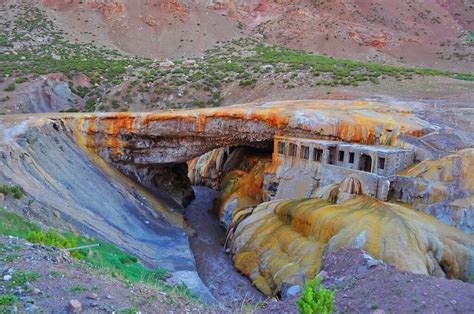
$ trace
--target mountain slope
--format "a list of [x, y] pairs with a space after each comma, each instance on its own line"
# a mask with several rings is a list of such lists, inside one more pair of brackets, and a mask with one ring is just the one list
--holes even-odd
[[391, 1], [387, 0], [368, 1], [340, 0], [332, 1], [312, 0], [280, 1], [260, 0], [243, 1], [189, 0], [152, 0], [139, 2], [128, 0], [100, 1], [73, 1], [67, 4], [62, 1], [44, 0], [43, 4], [57, 19], [62, 28], [73, 34], [73, 38], [110, 45], [135, 55], [164, 58], [199, 55], [217, 42], [251, 34], [262, 34], [267, 42], [283, 45], [287, 47], [326, 54], [337, 57], [393, 64], [405, 64], [469, 72], [474, 70], [472, 33], [474, 29], [474, 13], [472, 1], [464, 0]]

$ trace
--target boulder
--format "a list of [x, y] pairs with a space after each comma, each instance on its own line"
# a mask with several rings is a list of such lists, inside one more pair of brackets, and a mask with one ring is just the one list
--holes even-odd
[[68, 306], [68, 311], [71, 313], [80, 313], [82, 310], [82, 305], [79, 300], [75, 299], [73, 299], [69, 301]]

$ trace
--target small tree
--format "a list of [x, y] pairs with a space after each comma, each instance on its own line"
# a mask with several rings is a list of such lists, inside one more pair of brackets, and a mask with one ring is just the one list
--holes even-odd
[[296, 304], [300, 314], [329, 314], [333, 312], [334, 308], [334, 299], [335, 291], [324, 288], [325, 287], [321, 285], [321, 281], [319, 277], [315, 277], [314, 279], [306, 280], [302, 295], [297, 299]]

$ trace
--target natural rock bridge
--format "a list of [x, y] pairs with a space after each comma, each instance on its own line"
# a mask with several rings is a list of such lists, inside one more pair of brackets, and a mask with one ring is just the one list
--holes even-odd
[[302, 135], [325, 139], [339, 140], [369, 144], [400, 145], [399, 135], [420, 136], [432, 130], [430, 124], [416, 117], [402, 107], [387, 106], [381, 103], [358, 101], [294, 101], [253, 105], [157, 113], [136, 113], [70, 114], [56, 115], [53, 119], [65, 122], [74, 129], [79, 140], [87, 147], [94, 150], [102, 157], [117, 162], [140, 164], [149, 164], [177, 162], [185, 162], [215, 148], [224, 146], [255, 145], [272, 139], [275, 134], [283, 134], [295, 136]]

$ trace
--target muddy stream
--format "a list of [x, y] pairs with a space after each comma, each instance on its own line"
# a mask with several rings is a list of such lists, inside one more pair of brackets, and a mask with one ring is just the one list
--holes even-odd
[[188, 225], [195, 230], [195, 234], [190, 237], [190, 243], [196, 262], [198, 273], [202, 280], [216, 299], [221, 302], [227, 305], [237, 305], [243, 302], [256, 302], [265, 299], [265, 296], [256, 289], [248, 278], [242, 275], [234, 268], [232, 260], [229, 255], [225, 253], [223, 245], [226, 237], [226, 231], [219, 223], [217, 217], [208, 211], [212, 206], [213, 199], [218, 196], [219, 192], [203, 186], [195, 186], [194, 189], [196, 198], [192, 202], [185, 210], [185, 219]]

